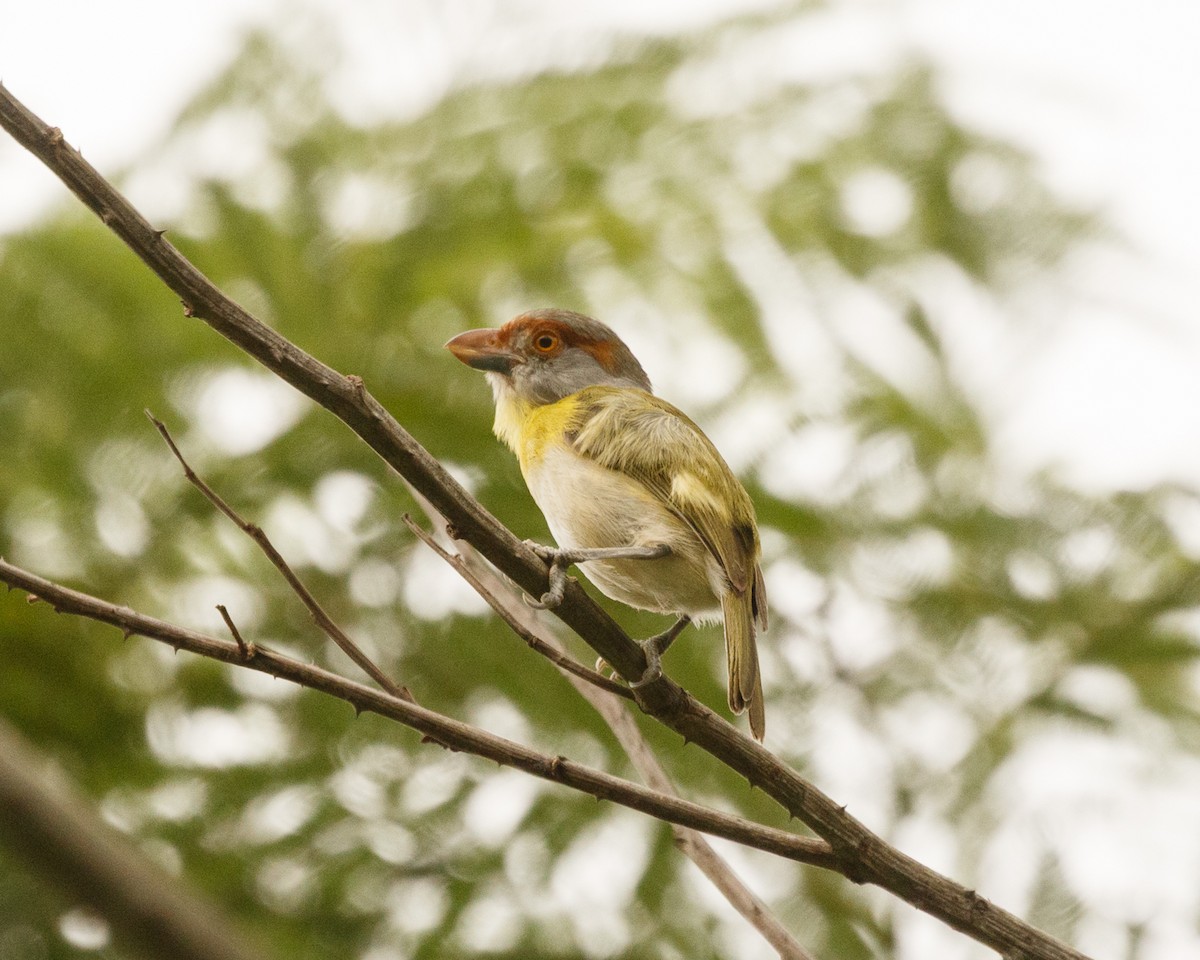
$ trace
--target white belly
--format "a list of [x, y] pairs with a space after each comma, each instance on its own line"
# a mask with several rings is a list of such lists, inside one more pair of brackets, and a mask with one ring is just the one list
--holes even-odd
[[695, 533], [640, 483], [601, 466], [564, 448], [547, 451], [538, 464], [531, 464], [524, 477], [534, 499], [542, 511], [560, 548], [670, 545], [672, 554], [655, 560], [615, 560], [591, 561], [580, 564], [589, 579], [607, 596], [637, 608], [704, 619], [720, 614], [718, 591], [724, 575]]

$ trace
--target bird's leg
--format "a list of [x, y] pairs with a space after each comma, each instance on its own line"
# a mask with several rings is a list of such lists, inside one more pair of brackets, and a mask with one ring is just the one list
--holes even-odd
[[667, 556], [672, 550], [668, 544], [645, 546], [628, 546], [589, 548], [556, 548], [525, 540], [526, 545], [544, 560], [550, 563], [548, 582], [549, 588], [538, 601], [527, 598], [528, 604], [537, 609], [547, 609], [555, 607], [562, 602], [567, 582], [566, 569], [576, 563], [597, 560], [628, 559], [656, 559]]
[[647, 667], [641, 678], [635, 682], [629, 684], [631, 689], [636, 689], [658, 679], [662, 676], [661, 657], [677, 637], [691, 621], [691, 617], [687, 615], [681, 615], [677, 621], [665, 631], [639, 642], [647, 658]]

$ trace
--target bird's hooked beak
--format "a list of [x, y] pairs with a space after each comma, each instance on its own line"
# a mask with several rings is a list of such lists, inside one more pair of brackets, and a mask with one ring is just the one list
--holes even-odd
[[478, 370], [509, 374], [515, 365], [524, 361], [521, 357], [500, 343], [499, 329], [485, 328], [467, 331], [454, 337], [444, 345], [459, 361]]

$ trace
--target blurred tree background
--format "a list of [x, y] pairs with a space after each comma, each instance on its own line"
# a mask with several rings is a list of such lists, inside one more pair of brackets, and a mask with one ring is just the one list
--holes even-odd
[[[1200, 837], [1169, 818], [1196, 800], [1199, 502], [1193, 491], [1168, 487], [1102, 499], [1000, 469], [964, 348], [1019, 320], [1020, 297], [1103, 227], [1049, 194], [1021, 151], [960, 126], [945, 108], [935, 73], [923, 62], [804, 61], [803, 37], [820, 36], [835, 5], [810, 3], [663, 37], [606, 34], [556, 49], [506, 34], [490, 70], [462, 71], [401, 120], [356, 111], [327, 79], [348, 54], [337, 24], [312, 15], [247, 37], [242, 51], [121, 181], [135, 201], [159, 190], [160, 226], [219, 285], [290, 339], [367, 386], [519, 536], [548, 539], [512, 459], [493, 438], [487, 387], [440, 348], [451, 334], [551, 303], [598, 315], [623, 334], [662, 393], [696, 417], [745, 480], [759, 508], [774, 623], [763, 645], [771, 748], [901, 848], [1099, 957], [1198, 957]], [[772, 954], [674, 849], [665, 826], [418, 741], [414, 734], [311, 694], [28, 605], [0, 597], [0, 710], [150, 856], [193, 881], [282, 957], [435, 958], [467, 956], [755, 958]], [[248, 517], [260, 521], [339, 621], [425, 704], [536, 746], [631, 775], [609, 732], [552, 668], [530, 654], [399, 522], [413, 505], [399, 482], [337, 422], [270, 378], [194, 319], [115, 238], [72, 201], [50, 221], [0, 241], [0, 556], [108, 599], [223, 635], [214, 604], [226, 603], [246, 635], [356, 676], [250, 544], [187, 485], [141, 410], [166, 418], [195, 467]], [[817, 957], [979, 958], [990, 953], [880, 894], [764, 855], [731, 849], [728, 856]], [[67, 900], [0, 851], [0, 958], [72, 958], [109, 951]], [[784, 814], [697, 750], [647, 729], [683, 794], [784, 826]], [[670, 673], [711, 706], [723, 706], [724, 658], [716, 630], [689, 631], [666, 660]], [[658, 630], [661, 620], [614, 608], [634, 636]]]

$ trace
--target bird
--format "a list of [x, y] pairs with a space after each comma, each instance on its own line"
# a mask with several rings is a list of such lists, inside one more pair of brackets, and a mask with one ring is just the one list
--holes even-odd
[[485, 373], [495, 399], [494, 433], [516, 454], [524, 480], [558, 546], [529, 543], [550, 565], [549, 590], [532, 605], [546, 607], [561, 602], [569, 565], [578, 564], [602, 594], [632, 607], [677, 616], [674, 626], [642, 643], [649, 665], [638, 686], [659, 676], [661, 656], [688, 623], [723, 620], [728, 672], [728, 704], [736, 715], [748, 710], [751, 732], [760, 741], [765, 737], [765, 713], [755, 632], [768, 628], [767, 603], [755, 509], [750, 496], [708, 437], [685, 413], [653, 393], [650, 380], [628, 347], [609, 326], [591, 317], [567, 309], [547, 308], [524, 312], [497, 328], [467, 330], [444, 345], [460, 362]]

